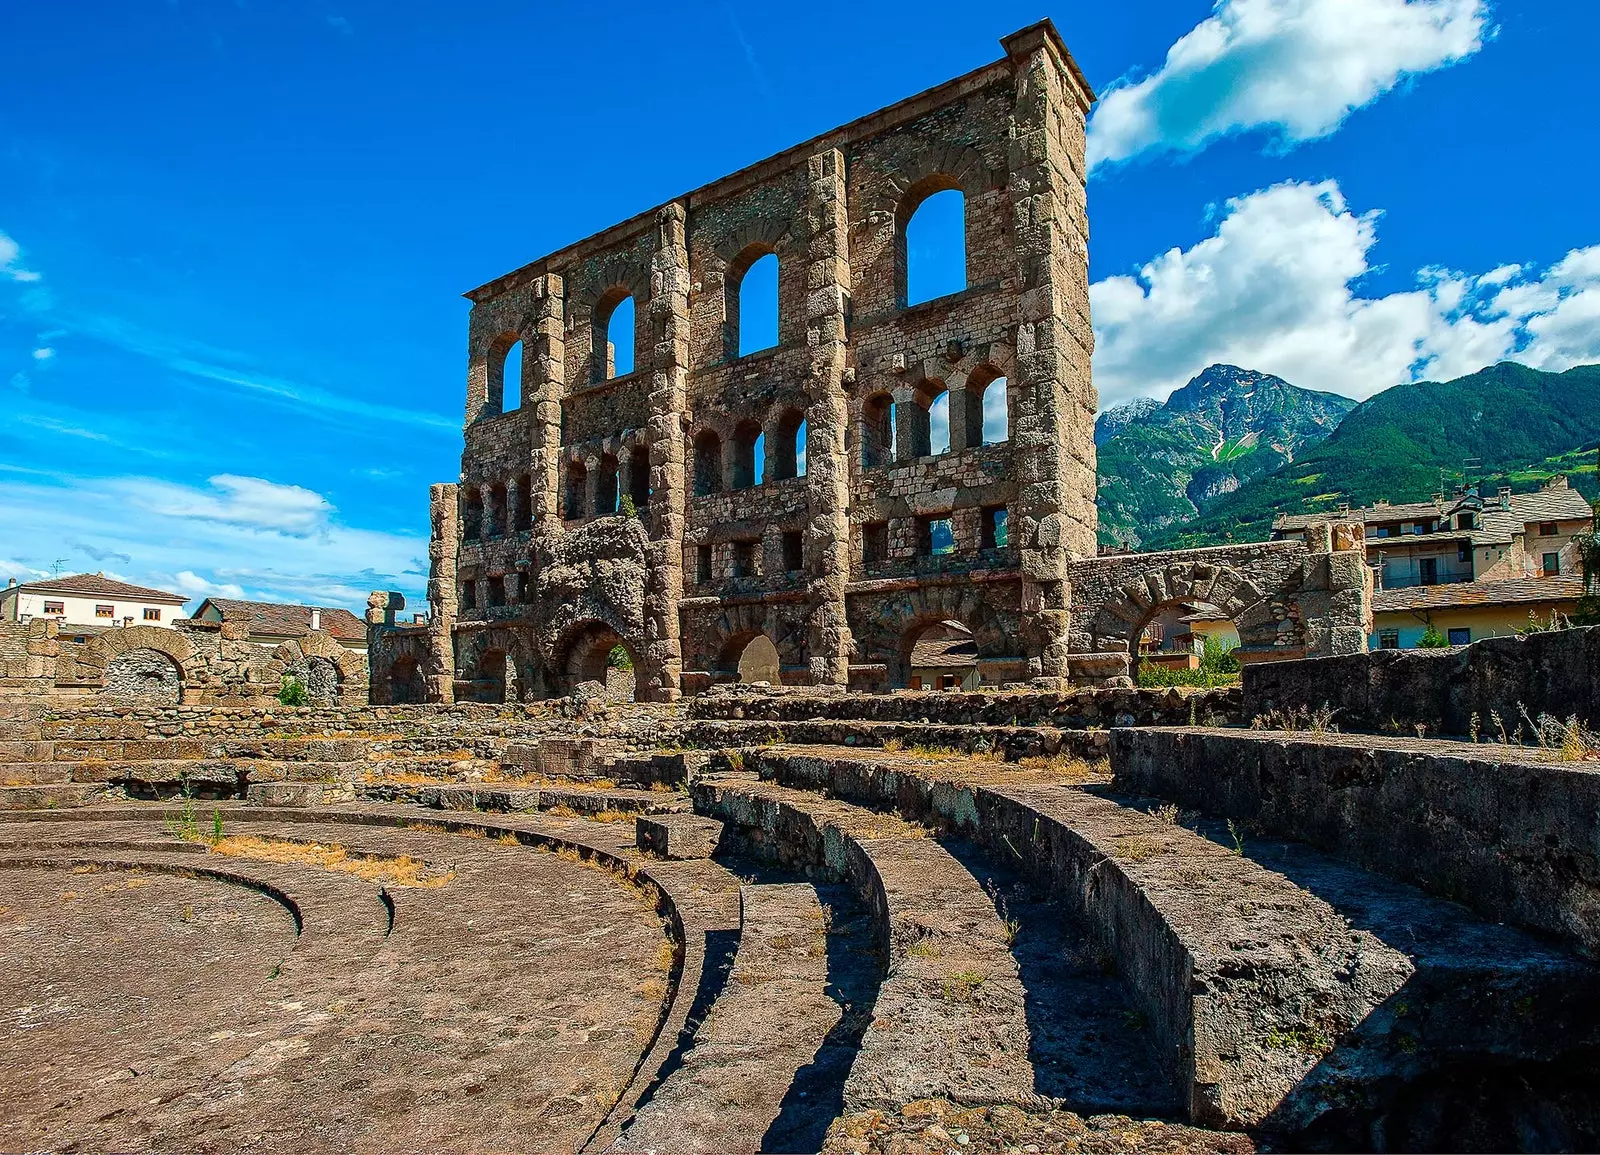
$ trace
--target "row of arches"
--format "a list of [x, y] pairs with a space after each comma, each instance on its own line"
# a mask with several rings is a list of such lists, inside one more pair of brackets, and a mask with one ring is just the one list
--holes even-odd
[[792, 407], [781, 410], [766, 428], [752, 419], [741, 420], [734, 426], [725, 451], [722, 435], [714, 428], [702, 428], [693, 438], [693, 494], [700, 496], [749, 488], [773, 481], [802, 477], [806, 474], [807, 422], [801, 410]]
[[[907, 190], [899, 211], [904, 223], [895, 236], [897, 301], [902, 309], [967, 289], [966, 197], [956, 176], [937, 173]], [[780, 345], [783, 335], [780, 305], [780, 260], [777, 241], [758, 241], [747, 246], [728, 263], [723, 278], [723, 315], [722, 352], [725, 359], [734, 359]], [[586, 380], [593, 385], [631, 374], [637, 367], [641, 336], [635, 291], [623, 283], [604, 289], [594, 300], [589, 321], [591, 352]], [[524, 343], [518, 333], [507, 332], [492, 342], [488, 350], [486, 417], [515, 410], [524, 405]]]
[[864, 468], [884, 467], [898, 461], [943, 454], [956, 450], [1006, 442], [1010, 437], [1010, 399], [1008, 379], [992, 366], [984, 366], [969, 376], [964, 386], [953, 392], [942, 380], [931, 378], [916, 384], [910, 402], [901, 405], [886, 389], [872, 394], [863, 400], [859, 425], [860, 464]]
[[650, 501], [649, 451], [643, 444], [635, 444], [620, 454], [601, 452], [592, 473], [586, 460], [575, 456], [568, 461], [564, 474], [562, 511], [564, 519], [575, 520], [590, 516], [608, 516], [624, 511], [624, 496], [636, 512], [645, 509]]
[[494, 482], [484, 485], [467, 485], [462, 490], [460, 500], [461, 531], [463, 540], [470, 541], [498, 538], [510, 533], [526, 531], [531, 528], [532, 502], [532, 476], [524, 472], [510, 483]]

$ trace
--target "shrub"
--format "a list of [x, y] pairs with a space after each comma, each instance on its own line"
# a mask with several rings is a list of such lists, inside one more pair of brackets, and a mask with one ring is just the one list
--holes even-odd
[[635, 502], [630, 494], [622, 494], [618, 500], [618, 515], [628, 518], [634, 518], [638, 516], [638, 510]]
[[1417, 643], [1416, 648], [1424, 649], [1447, 648], [1449, 644], [1447, 637], [1438, 630], [1433, 624], [1429, 623]]
[[625, 671], [633, 670], [633, 662], [626, 648], [619, 644], [612, 648], [608, 655], [607, 662], [607, 667]]
[[299, 678], [288, 674], [284, 674], [277, 698], [282, 705], [293, 707], [305, 706], [308, 701], [308, 692], [306, 686]]

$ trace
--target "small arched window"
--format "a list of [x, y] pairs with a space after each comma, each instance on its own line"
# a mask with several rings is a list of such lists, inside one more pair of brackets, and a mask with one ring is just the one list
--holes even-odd
[[760, 483], [764, 469], [764, 463], [761, 459], [765, 446], [764, 436], [759, 425], [752, 421], [744, 421], [735, 429], [733, 444], [733, 456], [730, 473], [730, 488], [737, 490], [751, 487]]
[[517, 340], [512, 343], [505, 353], [500, 365], [501, 401], [500, 411], [504, 412], [519, 409], [522, 404], [523, 358], [523, 341]]
[[467, 541], [475, 541], [481, 539], [483, 524], [483, 503], [481, 493], [476, 487], [468, 487], [462, 494], [462, 538]]
[[636, 446], [630, 451], [629, 464], [628, 492], [636, 509], [643, 509], [648, 505], [650, 494], [650, 481], [649, 450], [643, 446]]
[[595, 309], [593, 334], [594, 348], [592, 379], [598, 382], [629, 374], [634, 370], [636, 339], [636, 312], [634, 300], [624, 289], [615, 289], [601, 298]]
[[779, 342], [778, 284], [779, 264], [776, 254], [769, 252], [754, 260], [739, 279], [735, 305], [729, 311], [732, 330], [737, 334], [736, 354], [740, 356], [776, 346]]
[[805, 416], [799, 409], [789, 409], [781, 416], [774, 430], [775, 440], [773, 451], [772, 474], [775, 481], [804, 475], [805, 445]]
[[722, 441], [715, 431], [706, 429], [694, 437], [694, 492], [696, 496], [705, 496], [720, 492], [723, 487]]
[[895, 458], [896, 419], [895, 404], [888, 393], [878, 393], [867, 399], [863, 406], [861, 446], [861, 463], [864, 468], [875, 468], [891, 464]]
[[981, 444], [996, 444], [1009, 440], [1009, 389], [1008, 378], [996, 377], [983, 387], [980, 404], [981, 422]]
[[903, 299], [906, 305], [916, 304], [961, 291], [967, 287], [966, 264], [965, 204], [963, 193], [944, 180], [937, 180], [930, 186], [935, 190], [914, 203], [903, 231]]
[[524, 474], [517, 478], [514, 493], [514, 528], [516, 532], [528, 531], [531, 527], [532, 499], [532, 484], [530, 475]]
[[502, 482], [490, 486], [486, 520], [485, 536], [493, 538], [503, 536], [507, 528], [508, 500], [507, 488]]
[[587, 471], [583, 462], [573, 461], [567, 466], [565, 501], [565, 518], [569, 520], [581, 519], [585, 512], [587, 481]]
[[928, 450], [931, 455], [938, 455], [948, 453], [952, 447], [950, 423], [950, 400], [948, 390], [941, 390], [932, 399], [928, 406], [929, 440]]

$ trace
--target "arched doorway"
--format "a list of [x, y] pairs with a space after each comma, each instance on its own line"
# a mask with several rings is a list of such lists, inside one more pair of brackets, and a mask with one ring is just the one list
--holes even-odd
[[978, 646], [972, 631], [958, 621], [951, 619], [931, 623], [909, 632], [906, 639], [908, 650], [906, 661], [907, 674], [906, 689], [953, 691], [977, 689], [981, 682], [978, 667]]
[[131, 701], [144, 705], [180, 705], [182, 677], [178, 665], [166, 654], [152, 648], [136, 647], [116, 656], [106, 666], [103, 693], [108, 696]]
[[746, 684], [764, 683], [776, 686], [782, 684], [780, 656], [776, 646], [765, 633], [755, 635], [745, 644], [737, 659], [736, 667], [739, 682]]
[[617, 701], [638, 701], [638, 658], [632, 647], [614, 629], [600, 622], [590, 622], [579, 630], [567, 644], [564, 656], [558, 656], [560, 684], [557, 688], [560, 694], [569, 694], [580, 683], [593, 681], [604, 685], [608, 698]]
[[388, 703], [396, 705], [407, 704], [418, 704], [424, 701], [425, 695], [420, 665], [415, 657], [409, 654], [400, 656], [393, 664], [388, 675]]

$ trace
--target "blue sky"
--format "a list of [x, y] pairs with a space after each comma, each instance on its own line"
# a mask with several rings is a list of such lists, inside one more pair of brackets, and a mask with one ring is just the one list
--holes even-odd
[[1092, 124], [1091, 255], [1102, 403], [1166, 393], [1211, 361], [1227, 360], [1360, 397], [1416, 376], [1449, 377], [1510, 355], [1551, 369], [1600, 358], [1600, 221], [1592, 207], [1598, 169], [1589, 55], [1600, 36], [1600, 6], [1569, 0], [1164, 0], [1046, 10], [1017, 4], [811, 5], [800, 22], [783, 6], [350, 3], [248, 0], [104, 0], [5, 6], [0, 44], [0, 577], [89, 569], [178, 590], [361, 605], [369, 588], [400, 588], [418, 604], [425, 578], [426, 485], [458, 473], [468, 287], [823, 130], [997, 58], [999, 36], [1049, 13], [1103, 99]]

